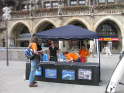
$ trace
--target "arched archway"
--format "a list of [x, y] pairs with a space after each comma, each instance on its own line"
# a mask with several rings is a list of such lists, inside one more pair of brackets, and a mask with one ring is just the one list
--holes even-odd
[[64, 22], [64, 26], [65, 25], [71, 24], [79, 26], [86, 28], [90, 30], [92, 29], [90, 24], [87, 20], [80, 17], [81, 18], [77, 17], [71, 17], [73, 18], [68, 18], [70, 19], [66, 20], [66, 22]]
[[51, 21], [47, 20], [44, 20], [42, 21], [36, 25], [35, 30], [34, 28], [35, 32], [39, 32], [51, 29], [56, 28], [56, 27]]
[[[68, 46], [67, 45], [68, 49], [76, 50], [80, 49], [82, 45], [84, 45], [88, 48], [89, 48], [89, 44], [88, 41], [90, 40], [68, 40], [68, 43], [66, 42]], [[87, 24], [85, 24], [79, 20], [77, 19], [73, 19], [75, 20], [71, 20], [68, 24], [79, 26], [83, 28], [88, 29], [86, 25]], [[65, 43], [65, 42], [64, 41], [64, 43]]]
[[40, 24], [37, 29], [37, 32], [43, 31], [55, 28], [56, 27], [52, 24], [48, 22], [43, 22], [45, 23]]
[[87, 26], [85, 24], [78, 20], [74, 20], [68, 23], [69, 24], [70, 24], [78, 26], [85, 28], [87, 28]]
[[13, 28], [10, 36], [11, 36], [11, 41], [10, 46], [13, 47], [27, 47], [29, 43], [30, 35], [30, 33], [28, 27], [24, 24], [20, 22], [16, 24]]
[[[41, 22], [36, 28], [36, 32], [38, 32], [45, 31], [51, 29], [56, 28], [56, 26], [50, 22], [45, 20], [46, 21]], [[42, 40], [42, 42], [41, 46], [44, 47], [48, 47], [49, 45], [49, 41], [52, 42], [49, 40]]]
[[119, 27], [117, 23], [111, 20], [105, 20], [99, 24], [96, 30], [96, 31], [98, 34], [100, 38], [99, 41], [100, 39], [100, 50], [103, 51], [101, 50], [105, 47], [103, 46], [109, 45], [109, 46], [114, 54], [115, 53], [116, 53], [121, 51], [122, 47], [121, 36], [121, 32]]

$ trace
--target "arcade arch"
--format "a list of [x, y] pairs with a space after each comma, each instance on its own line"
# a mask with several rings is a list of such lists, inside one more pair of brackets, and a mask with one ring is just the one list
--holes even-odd
[[121, 51], [122, 47], [122, 43], [121, 39], [122, 35], [121, 37], [121, 31], [117, 23], [112, 20], [108, 19], [103, 21], [98, 25], [98, 26], [96, 30], [96, 31], [98, 34], [100, 38], [101, 36], [100, 41], [100, 50], [102, 51], [103, 48], [107, 45], [109, 45], [113, 53], [116, 53]]
[[[70, 40], [63, 42], [65, 46], [66, 44], [67, 51], [69, 49], [73, 50], [77, 50], [81, 48], [82, 45], [85, 45], [88, 49], [89, 47], [89, 41], [87, 40], [82, 40], [84, 41], [78, 40]], [[69, 23], [66, 25], [74, 25], [79, 26], [83, 28], [88, 29], [86, 24], [84, 24], [81, 20], [75, 19], [72, 20], [67, 22]]]
[[10, 34], [10, 45], [8, 46], [13, 47], [27, 47], [29, 43], [30, 36], [30, 32], [27, 26], [23, 23], [20, 22], [15, 25], [13, 27]]
[[78, 20], [74, 20], [68, 23], [69, 24], [70, 24], [82, 27], [87, 29], [87, 26], [85, 24]]
[[58, 25], [59, 23], [49, 19], [45, 18], [45, 19], [39, 21], [35, 26], [33, 30], [34, 32], [32, 33], [35, 33], [47, 30], [57, 27], [58, 27]]
[[[50, 22], [48, 21], [44, 21], [41, 23], [39, 23], [35, 29], [36, 32], [35, 33], [47, 30], [51, 29], [56, 28], [56, 26]], [[41, 43], [42, 47], [48, 47], [49, 45], [49, 40], [42, 40], [42, 45]]]
[[90, 25], [85, 19], [79, 18], [75, 17], [77, 18], [73, 17], [75, 18], [72, 18], [66, 21], [64, 24], [65, 25], [71, 24], [83, 27], [83, 28], [87, 28], [87, 29], [91, 30], [91, 26]]
[[48, 21], [45, 21], [41, 23], [36, 27], [36, 32], [39, 32], [51, 29], [55, 28], [55, 25]]

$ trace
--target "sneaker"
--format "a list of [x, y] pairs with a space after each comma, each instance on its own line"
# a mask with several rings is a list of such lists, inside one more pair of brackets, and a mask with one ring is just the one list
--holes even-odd
[[38, 86], [34, 84], [30, 84], [29, 87], [36, 87]]
[[38, 82], [34, 81], [33, 84], [36, 84]]

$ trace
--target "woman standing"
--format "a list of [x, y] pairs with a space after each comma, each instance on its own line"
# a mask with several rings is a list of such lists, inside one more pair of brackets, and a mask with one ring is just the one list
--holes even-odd
[[40, 61], [40, 54], [42, 53], [41, 49], [42, 50], [39, 46], [38, 39], [36, 36], [34, 36], [31, 38], [31, 42], [28, 47], [32, 49], [35, 55], [36, 56], [32, 59], [31, 60], [31, 69], [29, 77], [29, 87], [37, 87], [35, 79], [35, 74], [37, 66]]

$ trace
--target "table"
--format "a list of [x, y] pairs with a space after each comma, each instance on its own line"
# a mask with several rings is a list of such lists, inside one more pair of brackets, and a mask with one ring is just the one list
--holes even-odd
[[[100, 79], [100, 68], [98, 63], [81, 63], [77, 62], [73, 63], [61, 62], [40, 62], [38, 70], [36, 72], [36, 79], [40, 81], [52, 82], [65, 83], [77, 84], [90, 85], [99, 85]], [[26, 63], [26, 77], [28, 80], [30, 69], [30, 63]]]

